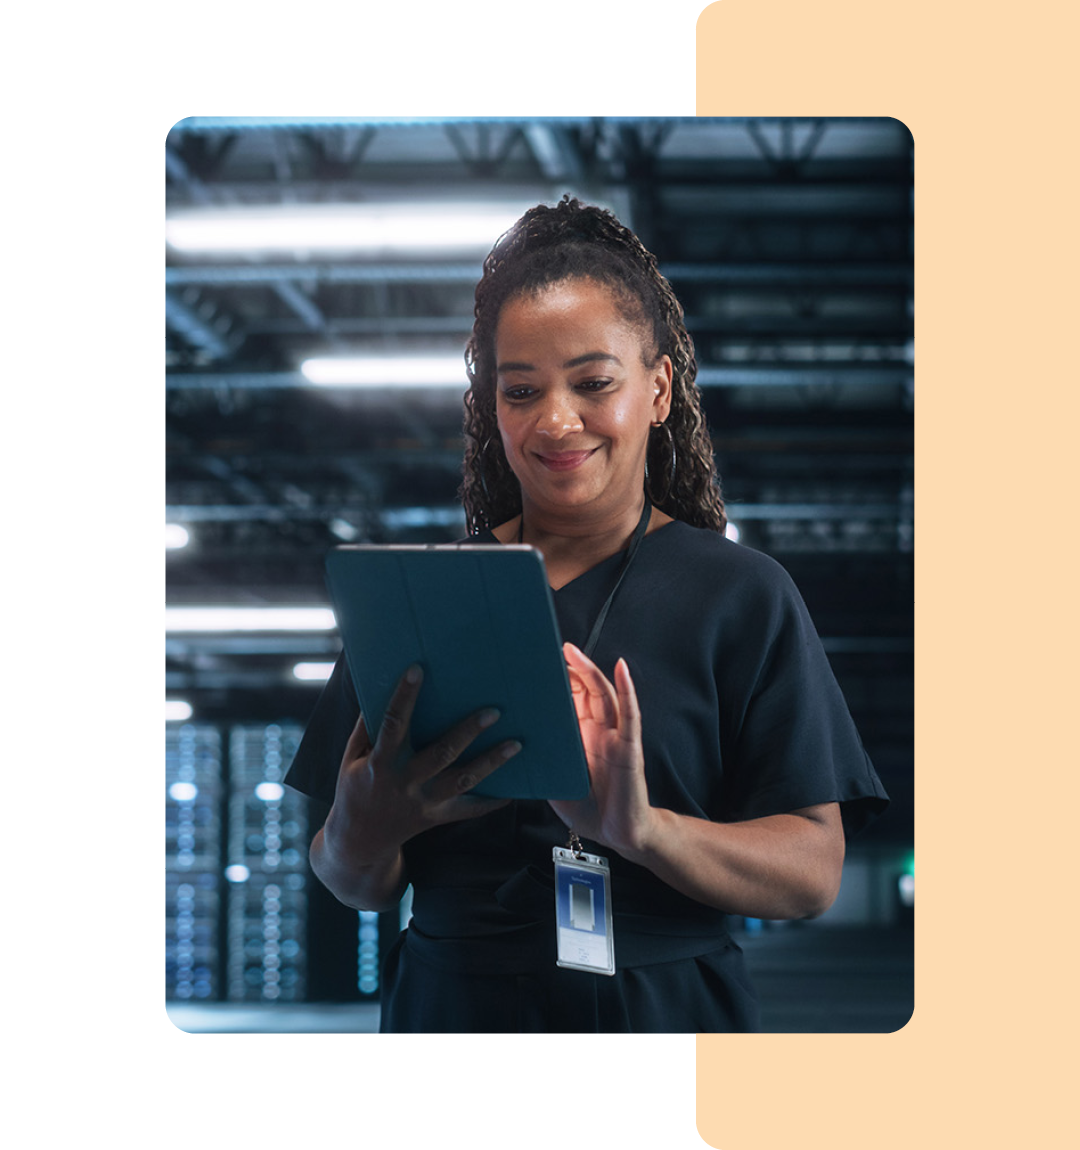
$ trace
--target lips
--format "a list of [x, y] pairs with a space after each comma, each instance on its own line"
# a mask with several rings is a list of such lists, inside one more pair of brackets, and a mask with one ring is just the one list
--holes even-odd
[[537, 457], [544, 466], [553, 471], [570, 471], [576, 469], [592, 456], [597, 449], [540, 454], [538, 452]]

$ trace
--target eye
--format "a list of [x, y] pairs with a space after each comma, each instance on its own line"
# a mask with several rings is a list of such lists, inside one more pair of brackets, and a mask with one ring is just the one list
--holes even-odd
[[530, 398], [535, 393], [535, 389], [522, 385], [517, 385], [503, 388], [500, 393], [504, 399], [510, 402], [521, 402]]
[[609, 386], [613, 382], [609, 377], [584, 380], [576, 385], [579, 390], [589, 393], [598, 392]]

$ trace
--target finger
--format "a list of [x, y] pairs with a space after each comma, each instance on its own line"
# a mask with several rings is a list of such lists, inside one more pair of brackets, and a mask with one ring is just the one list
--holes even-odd
[[373, 748], [363, 715], [360, 714], [347, 742], [343, 757], [343, 762], [353, 762], [369, 754]]
[[615, 685], [618, 696], [620, 719], [618, 730], [621, 738], [625, 741], [635, 742], [640, 740], [641, 724], [641, 716], [640, 707], [630, 672], [625, 659], [620, 657], [615, 668]]
[[572, 667], [569, 671], [573, 698], [578, 719], [597, 723], [604, 726], [615, 727], [618, 722], [617, 707], [614, 694], [610, 694], [592, 685]]
[[508, 740], [461, 766], [441, 772], [440, 776], [431, 784], [430, 792], [435, 802], [445, 802], [467, 793], [521, 750], [521, 743], [516, 740]]
[[589, 692], [587, 685], [575, 667], [570, 661], [570, 657], [566, 655], [566, 648], [572, 645], [564, 644], [564, 655], [567, 659], [567, 668], [569, 681], [576, 714], [579, 719], [588, 718], [590, 713]]
[[[563, 649], [571, 675], [572, 686], [575, 676], [583, 686], [588, 700], [588, 709], [584, 716], [609, 726], [616, 726], [618, 722], [618, 697], [614, 688], [596, 665], [573, 644], [565, 643]], [[582, 717], [580, 709], [578, 717]], [[574, 702], [578, 702], [577, 695]]]
[[424, 781], [430, 779], [451, 767], [472, 742], [485, 730], [499, 720], [500, 712], [494, 708], [487, 708], [468, 717], [437, 740], [423, 749], [410, 763], [410, 772], [417, 781]]
[[374, 763], [394, 763], [400, 751], [407, 743], [409, 726], [424, 674], [419, 665], [415, 664], [408, 668], [398, 683], [387, 707], [372, 752]]
[[610, 686], [606, 678], [594, 662], [572, 643], [563, 643], [563, 652], [570, 669], [580, 675], [592, 693], [604, 693], [604, 688]]

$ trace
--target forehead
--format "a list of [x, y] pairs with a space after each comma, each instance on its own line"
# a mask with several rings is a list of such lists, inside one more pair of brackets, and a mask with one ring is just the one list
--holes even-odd
[[627, 304], [609, 285], [590, 279], [571, 279], [511, 296], [500, 310], [495, 336], [497, 346], [523, 342], [544, 344], [569, 340], [601, 340], [623, 344], [631, 341], [643, 346], [645, 341], [643, 321], [629, 312]]

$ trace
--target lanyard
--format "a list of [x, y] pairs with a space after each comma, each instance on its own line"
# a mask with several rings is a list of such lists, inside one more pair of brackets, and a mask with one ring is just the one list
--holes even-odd
[[[599, 639], [607, 616], [616, 594], [635, 556], [646, 533], [651, 516], [652, 504], [646, 494], [641, 515], [619, 569], [613, 586], [595, 621], [583, 651], [590, 659]], [[523, 517], [519, 528], [518, 543], [523, 542]]]
[[[585, 853], [571, 825], [569, 842], [566, 848], [553, 847], [556, 894], [555, 902], [557, 966], [612, 976], [615, 972], [609, 861], [604, 857]], [[590, 659], [597, 645], [610, 608], [646, 534], [652, 511], [651, 501], [645, 493], [642, 512], [618, 570], [612, 587], [594, 623], [583, 651]], [[518, 542], [523, 543], [523, 520], [519, 527]], [[518, 816], [515, 809], [515, 827]]]

